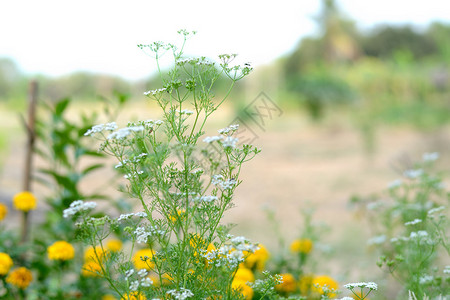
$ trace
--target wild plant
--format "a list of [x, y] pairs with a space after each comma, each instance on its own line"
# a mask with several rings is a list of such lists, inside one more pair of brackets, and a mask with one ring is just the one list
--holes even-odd
[[376, 196], [365, 202], [368, 220], [376, 235], [367, 242], [379, 250], [380, 256], [377, 265], [387, 271], [403, 286], [403, 291], [399, 292], [399, 297], [406, 297], [408, 291], [417, 295], [426, 295], [433, 297], [449, 294], [450, 278], [448, 274], [448, 268], [443, 265], [450, 256], [450, 252], [448, 232], [449, 225], [448, 210], [450, 199], [450, 195], [444, 188], [443, 175], [433, 171], [433, 162], [439, 158], [438, 153], [425, 153], [422, 161], [407, 169], [402, 174], [403, 179], [398, 179], [391, 183], [382, 197]]
[[[155, 57], [163, 87], [144, 93], [161, 108], [161, 120], [147, 120], [129, 123], [121, 129], [114, 123], [93, 126], [86, 134], [101, 140], [100, 150], [116, 157], [118, 161], [116, 168], [127, 181], [127, 191], [131, 199], [137, 200], [136, 211], [115, 218], [107, 215], [100, 217], [91, 217], [90, 212], [94, 204], [87, 202], [75, 202], [65, 213], [66, 217], [77, 219], [78, 235], [92, 246], [94, 265], [88, 266], [86, 270], [104, 278], [117, 295], [125, 299], [249, 299], [250, 292], [246, 284], [232, 284], [240, 263], [259, 248], [246, 238], [229, 234], [230, 226], [220, 223], [224, 213], [233, 206], [233, 194], [242, 181], [240, 175], [242, 165], [254, 157], [260, 150], [250, 145], [241, 145], [235, 133], [240, 129], [237, 124], [218, 130], [218, 135], [204, 137], [206, 122], [228, 97], [235, 83], [249, 74], [252, 69], [249, 64], [232, 65], [235, 54], [219, 55], [219, 66], [204, 57], [189, 58], [184, 56], [185, 43], [193, 33], [180, 30], [183, 41], [181, 47], [160, 42], [138, 46]], [[105, 243], [111, 232], [118, 230], [127, 235], [130, 242], [126, 249], [118, 253], [111, 253], [106, 250]], [[217, 100], [214, 93], [214, 85], [222, 74], [226, 76], [230, 83], [227, 93]], [[164, 72], [159, 68], [161, 56], [169, 52], [173, 57], [173, 66], [170, 71]]]

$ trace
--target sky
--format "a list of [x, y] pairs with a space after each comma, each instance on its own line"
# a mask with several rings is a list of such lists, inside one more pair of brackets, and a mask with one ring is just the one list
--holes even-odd
[[[181, 41], [176, 31], [183, 28], [199, 32], [188, 42], [186, 54], [215, 58], [222, 53], [238, 53], [241, 61], [250, 62], [255, 66], [267, 64], [292, 50], [302, 37], [318, 33], [313, 18], [320, 9], [320, 0], [288, 0], [268, 1], [260, 0], [194, 1], [110, 0], [20, 0], [8, 1], [0, 2], [0, 57], [11, 57], [23, 72], [30, 74], [43, 74], [49, 76], [60, 76], [76, 71], [85, 71], [111, 74], [132, 80], [142, 79], [151, 75], [156, 67], [154, 60], [138, 48], [136, 44], [147, 44], [157, 40], [177, 44]], [[369, 29], [379, 23], [403, 24], [408, 23], [423, 27], [431, 21], [436, 20], [450, 22], [449, 12], [450, 4], [443, 0], [337, 0], [343, 12], [357, 23], [360, 28]]]

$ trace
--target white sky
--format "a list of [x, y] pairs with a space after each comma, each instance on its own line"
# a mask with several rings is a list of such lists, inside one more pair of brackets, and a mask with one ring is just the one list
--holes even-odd
[[[188, 45], [188, 52], [197, 55], [203, 55], [215, 58], [217, 54], [228, 52], [237, 53], [245, 61], [250, 61], [254, 65], [266, 64], [293, 49], [302, 36], [313, 34], [316, 28], [312, 17], [319, 11], [321, 0], [287, 0], [269, 1], [259, 0], [195, 1], [107, 0], [79, 0], [75, 1], [61, 0], [1, 0], [0, 5], [0, 57], [12, 57], [24, 72], [57, 76], [80, 70], [114, 74], [129, 79], [139, 79], [151, 74], [155, 67], [153, 60], [135, 46], [140, 43], [148, 43], [158, 40], [175, 43], [178, 39], [176, 31], [182, 28], [199, 31]], [[426, 24], [432, 20], [449, 22], [450, 0], [338, 0], [341, 9], [362, 27], [367, 28], [380, 22]]]

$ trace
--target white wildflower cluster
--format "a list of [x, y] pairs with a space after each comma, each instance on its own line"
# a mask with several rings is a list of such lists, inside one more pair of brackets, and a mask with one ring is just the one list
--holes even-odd
[[223, 190], [232, 189], [236, 184], [236, 180], [232, 178], [233, 179], [229, 179], [225, 180], [224, 179], [223, 175], [214, 175], [212, 179], [212, 184], [216, 186], [218, 186]]
[[425, 285], [428, 284], [432, 283], [434, 279], [434, 277], [430, 275], [426, 274], [422, 275], [419, 279], [419, 284]]
[[126, 271], [125, 273], [125, 277], [128, 281], [128, 278], [132, 276], [134, 273], [135, 272], [134, 269], [130, 269]]
[[337, 300], [354, 300], [354, 298], [346, 296], [344, 297]]
[[412, 170], [408, 170], [404, 171], [403, 175], [407, 178], [412, 179], [416, 179], [423, 175], [424, 173], [425, 172], [421, 169], [410, 169]]
[[125, 179], [129, 179], [138, 177], [138, 176], [143, 174], [145, 172], [141, 170], [139, 171], [138, 171], [126, 174], [123, 176]]
[[253, 253], [260, 248], [257, 246], [259, 245], [251, 243], [247, 238], [241, 236], [235, 237], [232, 235], [228, 234], [226, 238], [230, 239], [230, 244], [226, 244], [217, 249], [211, 250], [201, 254], [201, 255], [217, 267], [224, 266], [228, 266], [235, 267], [244, 261], [245, 257], [245, 253]]
[[373, 282], [357, 282], [355, 283], [349, 283], [344, 285], [344, 287], [350, 290], [352, 290], [355, 288], [367, 288], [371, 290], [377, 290], [378, 288], [377, 284]]
[[141, 159], [146, 157], [149, 155], [146, 153], [142, 153], [129, 159], [125, 159], [117, 164], [115, 167], [116, 169], [119, 168], [120, 168], [130, 163], [133, 164], [135, 164], [141, 161]]
[[219, 198], [217, 196], [209, 195], [205, 196], [197, 196], [192, 199], [193, 202], [196, 203], [202, 203], [202, 202], [206, 203], [210, 203], [215, 201]]
[[160, 229], [156, 226], [138, 226], [134, 232], [136, 236], [136, 242], [139, 243], [147, 243], [149, 237], [154, 236], [161, 236], [165, 234], [165, 231]]
[[110, 134], [107, 138], [109, 140], [120, 140], [124, 139], [134, 132], [140, 132], [144, 130], [144, 126], [133, 126], [129, 127], [125, 127], [118, 130]]
[[136, 291], [138, 290], [139, 286], [139, 281], [137, 280], [135, 280], [131, 282], [130, 286], [130, 290], [135, 292]]
[[210, 137], [206, 137], [203, 139], [203, 143], [204, 142], [209, 144], [216, 141], [220, 141], [223, 140], [224, 137], [222, 136], [212, 136]]
[[391, 241], [391, 243], [396, 243], [401, 241], [404, 242], [412, 241], [417, 242], [420, 244], [429, 244], [429, 245], [433, 244], [433, 242], [430, 238], [428, 233], [425, 231], [421, 230], [416, 232], [411, 232], [409, 236], [407, 237], [403, 237], [393, 238], [389, 241]]
[[204, 57], [199, 57], [201, 58], [188, 58], [180, 59], [176, 61], [176, 64], [180, 66], [187, 64], [202, 66], [213, 66], [215, 63], [208, 60]]
[[63, 217], [66, 218], [73, 216], [79, 212], [83, 211], [87, 211], [95, 208], [97, 204], [94, 202], [84, 202], [81, 200], [76, 200], [70, 204], [69, 208], [65, 209], [63, 212]]
[[385, 235], [381, 235], [373, 237], [367, 241], [367, 244], [370, 245], [378, 245], [383, 244], [386, 240], [387, 239]]
[[414, 220], [407, 222], [403, 225], [408, 226], [410, 226], [418, 224], [422, 222], [422, 220], [420, 219], [414, 219]]
[[138, 217], [143, 218], [147, 217], [147, 213], [143, 212], [139, 212], [135, 213], [121, 214], [118, 219], [118, 221], [121, 221], [130, 219], [135, 216]]
[[422, 157], [423, 159], [423, 161], [428, 162], [436, 161], [439, 157], [439, 153], [437, 152], [434, 152], [430, 153], [424, 153]]
[[189, 289], [181, 288], [178, 290], [174, 289], [167, 292], [167, 294], [171, 295], [174, 299], [179, 300], [183, 300], [194, 296], [194, 295]]
[[239, 124], [234, 124], [232, 125], [231, 125], [225, 128], [218, 130], [219, 133], [223, 135], [228, 135], [230, 132], [233, 133], [239, 129]]
[[445, 267], [443, 271], [444, 274], [450, 274], [450, 265], [449, 265], [445, 266]]
[[160, 89], [150, 90], [146, 92], [144, 92], [145, 97], [146, 96], [150, 96], [149, 95], [155, 96], [167, 91], [167, 89], [165, 88], [158, 88]]
[[84, 134], [84, 136], [92, 136], [98, 133], [102, 132], [106, 130], [109, 131], [113, 131], [117, 129], [118, 127], [116, 123], [115, 122], [111, 122], [111, 123], [95, 125]]
[[236, 146], [239, 140], [238, 138], [235, 138], [231, 136], [227, 136], [222, 142], [223, 147], [226, 148], [236, 148]]
[[444, 210], [445, 208], [445, 206], [441, 206], [434, 208], [430, 209], [427, 213], [429, 217], [434, 215], [435, 214]]
[[397, 179], [393, 181], [388, 184], [388, 189], [395, 189], [399, 187], [403, 184], [403, 181], [401, 179]]

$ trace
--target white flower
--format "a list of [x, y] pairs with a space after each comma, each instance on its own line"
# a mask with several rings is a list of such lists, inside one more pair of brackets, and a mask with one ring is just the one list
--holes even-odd
[[222, 142], [223, 147], [226, 148], [235, 148], [237, 143], [239, 139], [238, 138], [234, 138], [230, 136], [227, 136]]
[[195, 295], [189, 290], [190, 289], [180, 288], [180, 290], [170, 290], [166, 293], [173, 296], [175, 300], [176, 299], [179, 300], [183, 300], [193, 296]]
[[435, 161], [439, 158], [439, 154], [438, 152], [434, 152], [432, 153], [424, 153], [422, 157], [424, 161], [428, 162]]
[[63, 211], [63, 217], [66, 218], [70, 217], [81, 211], [87, 211], [95, 208], [97, 204], [94, 202], [83, 202], [82, 200], [79, 200], [72, 202], [69, 207]]
[[130, 285], [130, 290], [133, 291], [137, 291], [139, 287], [139, 282], [140, 281], [137, 280], [133, 281]]
[[231, 125], [225, 128], [219, 130], [217, 131], [221, 134], [228, 134], [228, 133], [237, 131], [239, 127], [239, 124], [233, 124], [235, 125]]
[[438, 206], [440, 207], [433, 208], [428, 211], [428, 215], [432, 215], [436, 213], [444, 210], [446, 208], [443, 206]]
[[118, 219], [118, 221], [126, 220], [132, 218], [134, 215], [134, 213], [130, 213], [126, 214], [121, 214]]
[[153, 282], [150, 278], [146, 277], [147, 278], [143, 278], [141, 281], [141, 285], [144, 287], [151, 287], [149, 286], [153, 285]]
[[218, 141], [223, 139], [223, 136], [213, 136], [209, 137], [205, 137], [203, 140], [203, 142], [207, 143], [211, 143], [215, 141]]
[[148, 275], [148, 271], [146, 269], [142, 269], [140, 270], [139, 270], [137, 274], [138, 274], [139, 277], [144, 277]]
[[386, 236], [384, 235], [381, 235], [373, 237], [367, 241], [367, 244], [370, 245], [378, 245], [383, 244], [386, 240]]
[[378, 287], [376, 283], [372, 282], [357, 282], [355, 283], [349, 283], [344, 285], [344, 287], [350, 290], [354, 289], [355, 288], [366, 288], [366, 287], [370, 289], [371, 290], [377, 290]]
[[145, 94], [143, 95], [147, 96], [151, 95], [154, 96], [156, 95], [164, 92], [168, 90], [165, 88], [161, 88], [159, 89], [151, 90], [143, 93]]
[[130, 269], [126, 271], [125, 274], [126, 279], [127, 279], [134, 274], [134, 269]]
[[404, 171], [403, 175], [408, 178], [413, 179], [415, 179], [423, 175], [424, 173], [425, 172], [421, 169], [416, 169], [414, 170], [408, 170]]
[[125, 127], [118, 130], [110, 134], [110, 135], [106, 138], [110, 140], [113, 139], [118, 139], [118, 140], [126, 138], [129, 135], [133, 132], [139, 132], [144, 130], [144, 126], [140, 125], [142, 126], [135, 126]]
[[92, 136], [96, 133], [98, 133], [104, 131], [104, 130], [113, 131], [117, 129], [117, 125], [115, 122], [111, 122], [111, 123], [95, 125], [84, 134], [84, 136]]
[[432, 282], [434, 278], [433, 276], [425, 274], [426, 275], [422, 275], [419, 279], [419, 283], [422, 284], [427, 284]]
[[400, 179], [397, 179], [388, 184], [388, 188], [390, 189], [394, 189], [401, 186], [403, 183], [404, 182]]
[[134, 214], [134, 215], [138, 217], [143, 218], [147, 217], [147, 213], [145, 212], [138, 212]]
[[415, 225], [422, 222], [422, 220], [420, 219], [415, 219], [412, 221], [407, 222], [403, 225], [408, 226]]
[[445, 266], [445, 267], [443, 271], [444, 274], [450, 274], [450, 265], [449, 265]]

